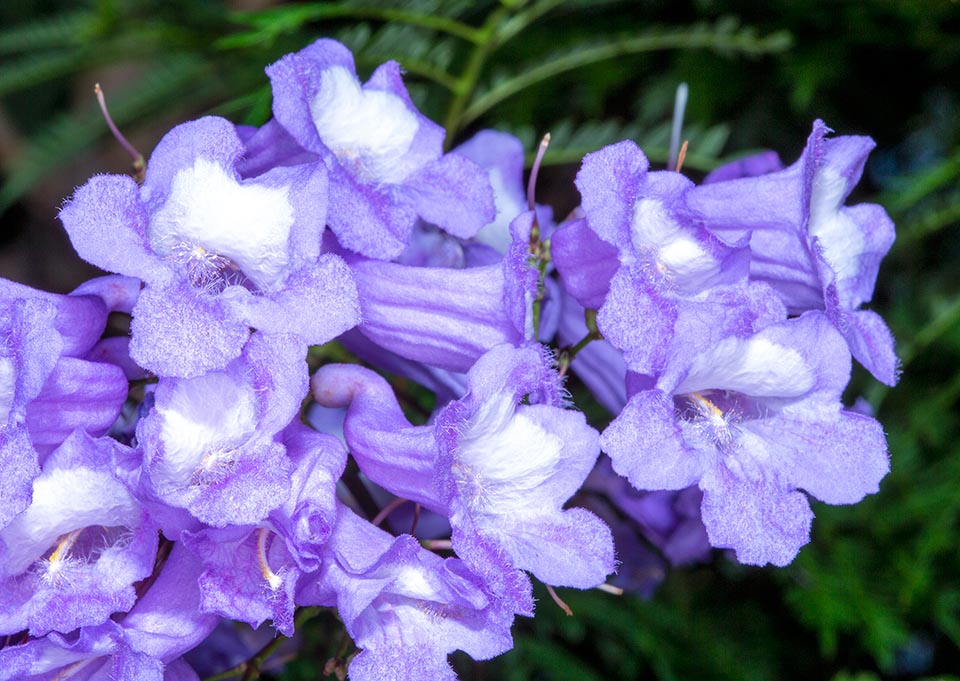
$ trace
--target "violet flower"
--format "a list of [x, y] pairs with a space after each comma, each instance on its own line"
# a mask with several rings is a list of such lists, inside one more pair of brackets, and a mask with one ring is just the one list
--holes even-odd
[[393, 537], [343, 507], [312, 598], [304, 591], [305, 602], [321, 605], [336, 606], [347, 630], [360, 650], [349, 666], [349, 676], [356, 681], [376, 681], [389, 678], [400, 678], [414, 681], [455, 680], [456, 676], [447, 661], [447, 654], [460, 649], [479, 661], [499, 655], [512, 647], [510, 632], [514, 613], [485, 589], [482, 581], [468, 570], [464, 562], [455, 558], [444, 559], [422, 548], [417, 540], [408, 535]]
[[[239, 355], [252, 327], [267, 333], [297, 333], [307, 345], [326, 342], [358, 322], [356, 295], [348, 270], [337, 256], [319, 252], [326, 213], [326, 174], [316, 165], [277, 168], [250, 180], [240, 180], [234, 168], [245, 147], [228, 121], [211, 117], [178, 126], [165, 136], [151, 157], [145, 184], [139, 188], [128, 176], [96, 176], [79, 190], [59, 215], [79, 255], [100, 268], [141, 278], [146, 285], [133, 310], [131, 356], [142, 366], [162, 376], [191, 377], [222, 368]], [[323, 314], [303, 315], [303, 306], [325, 310]]]
[[[290, 491], [291, 462], [278, 435], [296, 415], [307, 388], [306, 348], [298, 337], [276, 334], [268, 335], [253, 333], [241, 356], [221, 371], [189, 379], [163, 379], [157, 386], [153, 411], [139, 422], [136, 435], [144, 454], [143, 485], [153, 498], [164, 505], [185, 510], [201, 522], [216, 527], [257, 524], [285, 501]], [[168, 536], [177, 536], [180, 529], [191, 529], [190, 524], [173, 518], [163, 526]]]
[[400, 66], [392, 61], [380, 66], [365, 85], [358, 80], [352, 55], [345, 45], [323, 38], [299, 52], [287, 55], [266, 69], [273, 88], [275, 118], [303, 148], [320, 156], [330, 175], [330, 211], [328, 222], [344, 247], [365, 256], [389, 260], [398, 256], [406, 244], [417, 216], [460, 238], [470, 238], [495, 216], [492, 193], [483, 170], [460, 154], [442, 154], [444, 130], [415, 110], [400, 76]]
[[712, 546], [735, 548], [738, 560], [745, 563], [786, 565], [808, 540], [812, 514], [805, 492], [830, 504], [850, 504], [875, 491], [889, 467], [883, 430], [872, 418], [843, 410], [840, 397], [849, 378], [850, 358], [842, 338], [822, 313], [807, 313], [796, 319], [770, 325], [748, 338], [730, 336], [718, 340], [694, 356], [671, 363], [657, 381], [635, 390], [623, 411], [604, 432], [600, 442], [613, 461], [614, 469], [639, 489], [679, 490], [697, 483], [703, 492], [702, 515]]
[[792, 315], [808, 310], [822, 310], [845, 338], [854, 357], [880, 381], [892, 386], [897, 380], [897, 359], [894, 353], [892, 335], [883, 320], [873, 311], [859, 309], [871, 299], [880, 263], [894, 242], [894, 226], [882, 207], [874, 204], [842, 205], [862, 175], [865, 160], [875, 144], [867, 137], [846, 136], [826, 139], [829, 127], [817, 120], [800, 159], [787, 169], [752, 177], [706, 184], [689, 192], [688, 203], [703, 214], [710, 230], [729, 240], [749, 236], [751, 254], [750, 277], [769, 283], [780, 295]]

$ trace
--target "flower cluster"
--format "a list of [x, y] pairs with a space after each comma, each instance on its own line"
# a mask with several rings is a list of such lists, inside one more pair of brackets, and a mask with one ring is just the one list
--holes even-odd
[[[509, 135], [485, 130], [451, 153], [442, 153], [443, 130], [416, 110], [392, 61], [361, 83], [345, 46], [322, 40], [267, 67], [274, 94], [273, 120], [256, 130], [210, 116], [175, 127], [154, 149], [143, 184], [118, 174], [92, 177], [64, 206], [59, 216], [81, 258], [111, 273], [62, 296], [0, 281], [0, 581], [0, 679], [191, 679], [198, 674], [185, 659], [226, 618], [292, 635], [298, 606], [335, 607], [358, 652], [348, 661], [351, 679], [453, 679], [447, 656], [456, 649], [482, 660], [511, 649], [514, 617], [533, 615], [532, 578], [550, 587], [594, 588], [611, 579], [625, 588], [648, 592], [666, 567], [706, 559], [710, 546], [733, 549], [741, 563], [785, 565], [810, 538], [810, 496], [832, 504], [854, 503], [877, 488], [888, 467], [884, 434], [875, 419], [844, 409], [841, 400], [854, 357], [884, 384], [897, 381], [892, 337], [880, 317], [865, 309], [894, 228], [880, 206], [843, 206], [872, 146], [864, 137], [830, 137], [818, 120], [801, 158], [789, 168], [767, 155], [718, 169], [698, 187], [678, 171], [653, 171], [635, 144], [621, 142], [585, 157], [577, 181], [582, 207], [563, 224], [524, 200], [522, 146]], [[601, 433], [589, 424], [563, 386], [568, 366], [615, 418]], [[386, 373], [437, 395], [426, 422], [412, 423]], [[363, 363], [317, 365], [311, 348], [335, 341]], [[103, 337], [110, 313], [130, 316], [130, 336]]]

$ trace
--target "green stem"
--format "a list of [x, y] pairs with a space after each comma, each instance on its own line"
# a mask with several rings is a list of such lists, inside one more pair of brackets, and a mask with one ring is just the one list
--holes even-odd
[[[302, 24], [320, 19], [345, 18], [370, 19], [416, 26], [448, 34], [478, 45], [484, 39], [481, 30], [447, 17], [419, 13], [397, 8], [358, 7], [351, 3], [314, 3], [307, 5], [271, 9], [252, 13], [240, 12], [233, 14], [231, 18], [238, 23], [270, 25], [276, 30], [299, 28]], [[280, 17], [285, 21], [277, 21], [275, 17]]]
[[475, 46], [468, 59], [467, 65], [458, 80], [454, 90], [455, 95], [450, 105], [444, 122], [445, 134], [445, 145], [448, 150], [452, 146], [456, 134], [463, 126], [462, 114], [477, 85], [484, 63], [495, 45], [495, 30], [509, 11], [506, 7], [500, 7], [489, 16], [480, 31], [482, 38]]
[[782, 34], [773, 34], [762, 40], [736, 35], [725, 35], [700, 30], [617, 40], [590, 48], [585, 48], [533, 67], [516, 77], [504, 82], [477, 99], [460, 114], [458, 124], [465, 126], [505, 99], [526, 88], [565, 72], [598, 62], [630, 54], [677, 48], [713, 48], [721, 50], [738, 50], [751, 53], [760, 53], [786, 43]]

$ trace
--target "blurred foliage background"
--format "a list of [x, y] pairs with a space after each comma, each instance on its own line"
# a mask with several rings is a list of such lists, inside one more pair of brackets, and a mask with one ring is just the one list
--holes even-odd
[[[622, 138], [634, 138], [656, 164], [665, 162], [674, 89], [681, 80], [691, 85], [684, 138], [691, 142], [685, 169], [695, 179], [724, 159], [771, 147], [789, 164], [799, 155], [814, 118], [821, 117], [840, 134], [870, 134], [878, 144], [853, 201], [883, 203], [898, 225], [898, 239], [883, 267], [872, 308], [884, 315], [896, 335], [904, 371], [900, 385], [888, 391], [857, 368], [848, 398], [866, 397], [888, 432], [893, 467], [879, 493], [853, 508], [817, 505], [812, 542], [787, 569], [743, 568], [718, 551], [709, 565], [671, 572], [651, 599], [562, 591], [576, 615], [567, 618], [541, 591], [537, 617], [517, 623], [515, 651], [481, 665], [453, 657], [463, 679], [826, 679], [864, 681], [960, 675], [960, 458], [954, 450], [960, 430], [960, 7], [952, 0], [578, 0], [273, 2], [269, 0], [36, 0], [0, 5], [0, 275], [46, 289], [66, 292], [95, 272], [75, 258], [56, 219], [57, 205], [94, 172], [128, 172], [129, 159], [110, 137], [92, 95], [93, 82], [102, 82], [113, 116], [134, 144], [147, 155], [166, 130], [184, 120], [211, 112], [254, 126], [270, 116], [270, 89], [262, 67], [321, 36], [336, 37], [354, 50], [361, 76], [389, 58], [404, 65], [411, 94], [424, 113], [446, 126], [451, 147], [483, 126], [511, 130], [532, 150], [543, 131], [554, 134], [538, 194], [562, 216], [578, 202], [572, 179], [583, 154]], [[303, 652], [272, 678], [313, 679], [338, 645], [335, 623], [322, 617], [306, 625]]]

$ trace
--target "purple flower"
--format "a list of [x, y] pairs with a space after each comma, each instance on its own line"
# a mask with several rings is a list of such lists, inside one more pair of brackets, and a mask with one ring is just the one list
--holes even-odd
[[579, 412], [561, 408], [559, 380], [549, 357], [539, 345], [516, 348], [503, 344], [486, 353], [469, 372], [467, 396], [444, 407], [436, 416], [435, 426], [413, 427], [406, 421], [386, 381], [367, 370], [345, 364], [322, 367], [313, 378], [313, 395], [325, 406], [349, 406], [344, 430], [348, 446], [367, 477], [396, 495], [419, 502], [429, 509], [450, 517], [453, 548], [472, 570], [483, 576], [486, 584], [520, 614], [532, 613], [529, 582], [522, 571], [529, 571], [547, 584], [587, 588], [598, 585], [614, 569], [613, 548], [609, 530], [598, 518], [583, 509], [563, 510], [563, 506], [585, 480], [598, 455], [597, 435]]
[[393, 259], [404, 249], [417, 216], [459, 237], [470, 238], [495, 215], [491, 189], [482, 170], [460, 154], [442, 154], [443, 130], [418, 112], [410, 100], [400, 75], [400, 65], [391, 61], [379, 67], [366, 84], [360, 85], [350, 51], [338, 42], [324, 38], [297, 53], [288, 55], [267, 68], [274, 92], [274, 116], [303, 148], [318, 155], [330, 173], [330, 226], [346, 249], [378, 259]]
[[276, 630], [288, 636], [293, 636], [294, 599], [301, 574], [316, 571], [321, 565], [324, 545], [332, 533], [336, 518], [335, 485], [346, 463], [346, 452], [335, 438], [317, 433], [299, 424], [293, 424], [285, 434], [284, 441], [295, 466], [290, 478], [290, 491], [284, 504], [257, 527], [207, 528], [195, 533], [183, 532], [183, 542], [202, 562], [205, 569], [199, 580], [201, 612], [210, 612], [258, 626], [266, 619], [272, 619]]
[[[187, 510], [195, 518], [213, 527], [256, 524], [284, 502], [290, 492], [291, 462], [278, 435], [296, 415], [307, 386], [306, 348], [296, 336], [253, 334], [240, 357], [223, 370], [188, 379], [163, 379], [156, 388], [154, 410], [138, 425], [137, 436], [144, 453], [143, 482], [149, 493], [164, 505]], [[164, 532], [177, 537], [177, 529], [164, 523]], [[189, 529], [189, 523], [178, 528]]]
[[854, 503], [875, 490], [889, 467], [883, 430], [873, 419], [843, 410], [839, 397], [849, 378], [850, 358], [842, 338], [821, 313], [807, 313], [799, 318], [768, 326], [750, 337], [729, 336], [717, 340], [692, 357], [680, 355], [653, 384], [636, 389], [623, 411], [603, 433], [600, 442], [613, 461], [614, 469], [639, 489], [678, 490], [697, 483], [704, 494], [701, 513], [712, 545], [735, 549], [741, 563], [787, 565], [807, 541], [812, 514], [804, 492], [830, 504]]
[[622, 142], [586, 156], [577, 178], [586, 222], [577, 219], [553, 235], [553, 256], [566, 288], [582, 305], [599, 309], [597, 324], [605, 339], [624, 353], [626, 364], [633, 371], [651, 376], [661, 370], [672, 345], [688, 342], [684, 327], [696, 322], [704, 327], [749, 326], [749, 322], [738, 318], [755, 315], [756, 293], [745, 290], [749, 258], [745, 239], [727, 244], [706, 230], [699, 215], [688, 207], [685, 199], [693, 184], [680, 174], [671, 172], [648, 173], [648, 160], [632, 142]]
[[[358, 322], [356, 291], [342, 259], [319, 251], [326, 213], [326, 173], [317, 165], [277, 168], [254, 179], [240, 180], [234, 166], [245, 150], [233, 126], [223, 119], [206, 118], [179, 126], [166, 135], [152, 155], [146, 180], [141, 189], [127, 176], [96, 176], [79, 189], [60, 216], [80, 257], [102, 268], [140, 278], [147, 284], [133, 310], [131, 356], [144, 367], [160, 375], [186, 378], [222, 368], [239, 355], [252, 327], [267, 333], [296, 333], [308, 344], [324, 343]], [[324, 310], [322, 314], [303, 315], [302, 309]]]
[[750, 278], [767, 282], [778, 292], [792, 315], [808, 310], [823, 310], [845, 338], [854, 357], [879, 380], [891, 386], [897, 381], [897, 360], [893, 348], [893, 338], [882, 319], [876, 313], [858, 308], [871, 299], [879, 265], [894, 241], [894, 226], [882, 207], [870, 203], [847, 207], [842, 205], [860, 178], [867, 156], [875, 144], [869, 138], [849, 136], [826, 139], [829, 128], [817, 120], [800, 160], [786, 169], [753, 177], [704, 184], [688, 193], [688, 203], [703, 214], [709, 229], [729, 240], [749, 235], [751, 256]]
[[453, 558], [444, 559], [426, 550], [411, 536], [391, 537], [343, 506], [313, 597], [303, 593], [307, 603], [336, 606], [347, 630], [360, 650], [349, 666], [349, 678], [359, 681], [399, 678], [416, 681], [455, 680], [456, 676], [446, 660], [448, 654], [459, 649], [476, 659], [488, 659], [512, 648], [510, 632], [514, 614], [485, 590], [479, 578], [468, 570], [463, 561]]
[[67, 633], [78, 627], [102, 624], [114, 613], [129, 610], [135, 603], [134, 583], [152, 573], [157, 544], [157, 528], [131, 492], [113, 472], [127, 450], [110, 439], [95, 439], [78, 430], [47, 458], [40, 475], [33, 482], [32, 504], [0, 531], [0, 634], [12, 634], [27, 628], [34, 637], [53, 631]]
[[107, 309], [101, 300], [87, 295], [65, 296], [50, 294], [0, 279], [0, 467], [4, 471], [0, 483], [0, 529], [29, 504], [31, 480], [39, 473], [39, 459], [60, 445], [75, 428], [82, 428], [95, 435], [103, 435], [114, 422], [127, 395], [127, 382], [122, 371], [114, 365], [84, 360], [102, 333], [106, 322]]

